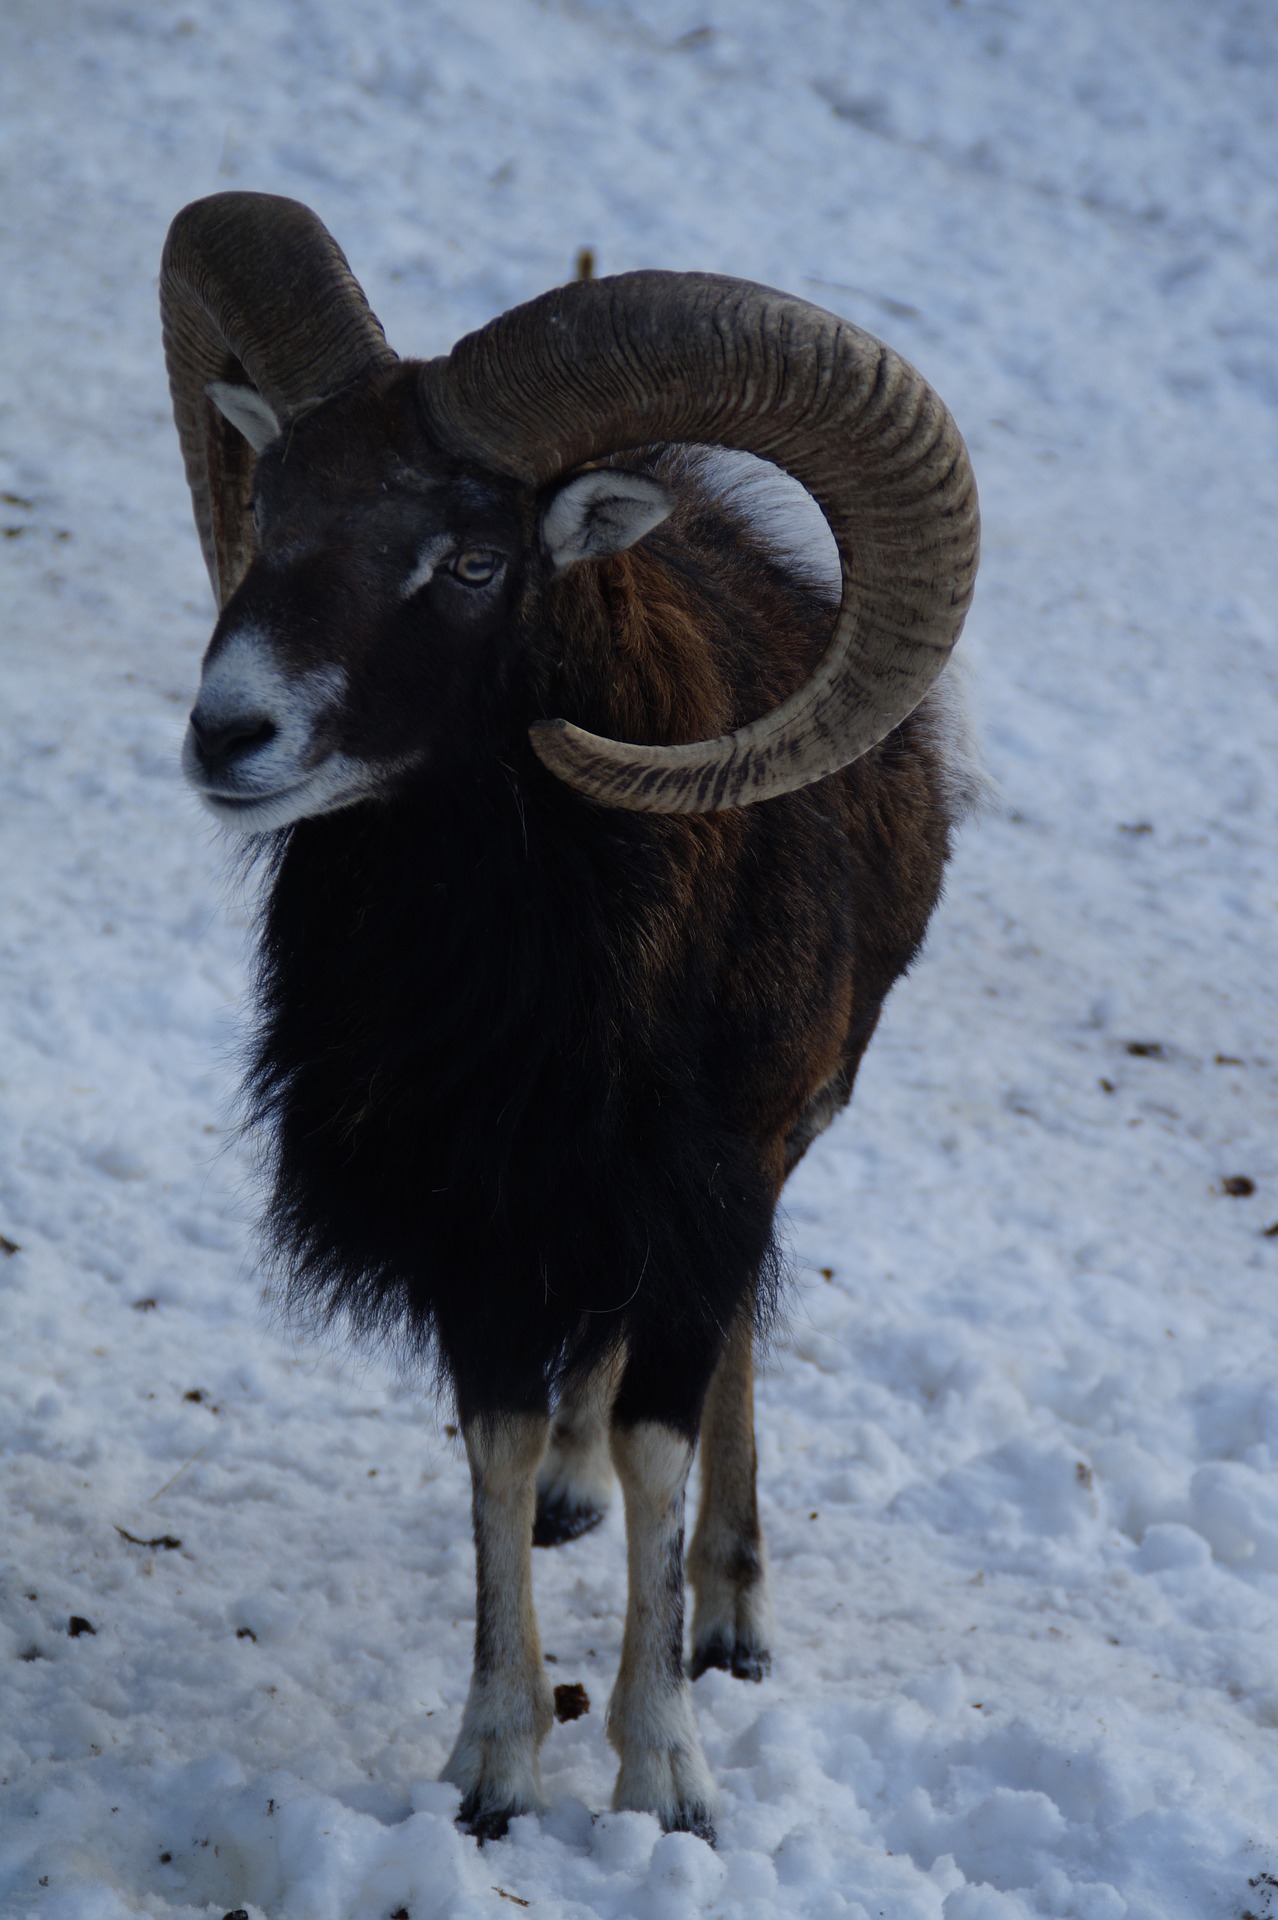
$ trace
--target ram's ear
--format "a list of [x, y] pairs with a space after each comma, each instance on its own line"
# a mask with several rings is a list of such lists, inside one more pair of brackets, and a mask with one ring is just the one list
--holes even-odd
[[541, 531], [542, 544], [556, 572], [583, 560], [603, 558], [627, 550], [668, 516], [675, 502], [672, 491], [650, 477], [607, 467], [581, 474], [566, 482], [553, 496], [543, 515]]
[[257, 454], [282, 432], [281, 422], [269, 404], [254, 387], [215, 380], [204, 389], [214, 405], [227, 421], [236, 428]]

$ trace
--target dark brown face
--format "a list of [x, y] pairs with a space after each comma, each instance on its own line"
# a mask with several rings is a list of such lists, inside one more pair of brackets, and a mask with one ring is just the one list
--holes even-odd
[[466, 704], [458, 695], [477, 673], [490, 683], [526, 570], [530, 508], [509, 484], [452, 471], [420, 443], [393, 405], [341, 398], [322, 406], [271, 437], [261, 448], [253, 487], [257, 557], [221, 615], [207, 654], [184, 749], [185, 775], [218, 818], [255, 832], [348, 805], [386, 789], [400, 774], [430, 758], [433, 741]]
[[446, 463], [427, 441], [413, 411], [411, 379], [401, 375], [377, 391], [337, 397], [282, 426], [250, 390], [218, 389], [217, 404], [260, 443], [254, 486], [256, 557], [223, 611], [209, 646], [182, 756], [186, 776], [218, 819], [255, 833], [384, 794], [411, 768], [458, 765], [469, 746], [486, 749], [518, 673], [517, 636], [529, 596], [550, 573], [621, 550], [665, 516], [671, 503], [665, 489], [645, 477], [607, 468], [579, 475], [537, 499], [508, 480]]

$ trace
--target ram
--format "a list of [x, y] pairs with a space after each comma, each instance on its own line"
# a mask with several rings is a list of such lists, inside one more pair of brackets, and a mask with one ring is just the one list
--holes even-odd
[[[702, 1503], [688, 1561], [696, 1595], [691, 1664], [759, 1678], [769, 1662], [766, 1578], [755, 1493], [752, 1343], [776, 1296], [774, 1213], [787, 1172], [845, 1101], [887, 992], [917, 951], [941, 884], [959, 778], [934, 682], [961, 628], [976, 571], [977, 505], [967, 455], [949, 414], [913, 368], [857, 329], [797, 299], [729, 278], [640, 272], [548, 292], [425, 363], [395, 357], [332, 238], [303, 206], [235, 192], [190, 205], [171, 227], [161, 275], [166, 354], [195, 515], [220, 610], [184, 749], [187, 776], [217, 819], [261, 839], [267, 852], [250, 1107], [273, 1157], [267, 1234], [290, 1301], [433, 1358], [455, 1398], [472, 1477], [478, 1594], [473, 1677], [446, 1777], [462, 1791], [460, 1818], [482, 1838], [539, 1803], [538, 1753], [553, 1718], [530, 1591], [532, 1544], [581, 1532], [601, 1511], [611, 1455], [625, 1498], [630, 1597], [607, 1730], [621, 1760], [614, 1804], [654, 1811], [667, 1828], [712, 1834], [714, 1790], [695, 1727], [683, 1657], [683, 1508], [690, 1462], [702, 1436]], [[823, 589], [719, 482], [704, 447], [732, 448], [779, 466], [812, 494], [838, 545], [843, 589]]]

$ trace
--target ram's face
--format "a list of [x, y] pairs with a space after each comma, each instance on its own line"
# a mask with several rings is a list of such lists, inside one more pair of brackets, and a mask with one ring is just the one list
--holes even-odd
[[382, 793], [426, 757], [457, 705], [458, 676], [470, 667], [492, 667], [519, 591], [526, 542], [515, 489], [461, 475], [423, 458], [394, 412], [337, 399], [277, 432], [261, 413], [253, 501], [256, 556], [222, 612], [207, 653], [183, 754], [185, 775], [217, 818], [250, 832], [271, 829]]
[[186, 777], [218, 819], [254, 833], [385, 794], [423, 764], [454, 768], [469, 747], [482, 752], [503, 720], [515, 680], [521, 609], [528, 593], [552, 572], [627, 546], [668, 512], [669, 496], [654, 481], [609, 469], [583, 474], [537, 499], [508, 480], [449, 464], [424, 442], [406, 385], [381, 394], [339, 397], [282, 426], [250, 389], [217, 389], [215, 402], [258, 449], [252, 497], [256, 555], [222, 612], [209, 647], [182, 754]]

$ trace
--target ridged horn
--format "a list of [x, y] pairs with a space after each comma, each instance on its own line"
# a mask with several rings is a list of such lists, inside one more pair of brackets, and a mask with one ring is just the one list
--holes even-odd
[[794, 791], [848, 764], [879, 741], [915, 707], [944, 665], [970, 605], [978, 556], [979, 519], [975, 484], [964, 443], [945, 406], [916, 370], [872, 336], [820, 308], [767, 288], [727, 277], [651, 272], [570, 284], [512, 311], [460, 342], [449, 357], [422, 367], [420, 395], [425, 415], [441, 442], [536, 486], [585, 461], [655, 442], [709, 443], [747, 451], [786, 469], [815, 497], [837, 540], [844, 585], [829, 647], [808, 682], [772, 712], [716, 740], [662, 747], [617, 743], [557, 719], [532, 728], [533, 747], [558, 778], [607, 805], [661, 812], [713, 811]]
[[224, 192], [189, 204], [170, 226], [162, 260], [160, 290], [164, 347], [175, 416], [204, 557], [219, 607], [224, 606], [247, 569], [253, 550], [250, 504], [254, 455], [238, 431], [222, 418], [206, 395], [211, 381], [246, 383], [256, 388], [280, 418], [396, 360], [340, 249], [316, 216], [296, 200], [256, 193]]

